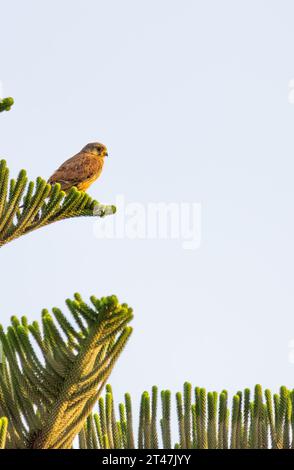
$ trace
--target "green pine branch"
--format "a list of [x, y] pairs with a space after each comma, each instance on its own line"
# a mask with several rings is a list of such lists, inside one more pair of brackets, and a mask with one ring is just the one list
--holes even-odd
[[88, 306], [78, 293], [73, 300], [68, 299], [66, 302], [75, 325], [57, 308], [53, 308], [51, 315], [46, 309], [42, 313], [42, 327], [35, 321], [30, 325], [26, 317], [19, 319], [11, 317], [11, 325], [6, 332], [0, 326], [0, 338], [3, 348], [2, 361], [0, 365], [0, 414], [8, 419], [8, 430], [6, 420], [0, 422], [0, 444], [4, 442], [7, 428], [7, 448], [70, 448], [76, 435], [81, 431], [86, 421], [87, 429], [79, 441], [86, 447], [96, 447], [109, 441], [110, 446], [118, 445], [120, 433], [112, 416], [113, 411], [112, 394], [109, 389], [106, 411], [106, 422], [103, 426], [103, 435], [97, 435], [95, 418], [91, 415], [91, 411], [98, 398], [108, 378], [132, 331], [128, 324], [132, 318], [132, 310], [125, 304], [119, 304], [115, 296], [98, 299], [93, 296]]
[[1, 419], [0, 417], [0, 449], [4, 449], [6, 445], [7, 432], [8, 426], [8, 421], [6, 417], [2, 417]]
[[[239, 449], [252, 448], [256, 449], [275, 448], [294, 448], [294, 414], [293, 409], [294, 391], [283, 386], [273, 400], [271, 392], [267, 390], [263, 393], [261, 386], [256, 384], [252, 401], [250, 390], [239, 391], [233, 396], [231, 410], [228, 407], [228, 394], [225, 390], [220, 393], [214, 392], [208, 392], [203, 388], [195, 387], [195, 402], [192, 401], [192, 385], [186, 381], [184, 385], [183, 394], [177, 391], [171, 403], [171, 393], [168, 389], [161, 392], [161, 404], [157, 403], [158, 388], [154, 385], [151, 395], [146, 391], [142, 393], [139, 414], [139, 428], [136, 436], [134, 432], [133, 420], [134, 413], [129, 411], [128, 419], [126, 415], [126, 410], [132, 410], [131, 397], [129, 393], [125, 395], [127, 399], [125, 404], [119, 403], [119, 418], [115, 414], [114, 399], [111, 388], [107, 385], [107, 392], [105, 397], [100, 397], [98, 412], [88, 418], [89, 423], [84, 424], [79, 436], [80, 447], [101, 449], [110, 448], [121, 448], [125, 449], [134, 448], [137, 441], [137, 448], [150, 449], [162, 448], [169, 449], [173, 448], [180, 449], [198, 448], [219, 449]], [[170, 419], [173, 402], [175, 408], [178, 424], [178, 438], [173, 444], [171, 433], [172, 424]], [[106, 412], [107, 402], [111, 403], [111, 415]], [[161, 440], [158, 440], [158, 429], [160, 425], [161, 431]], [[161, 415], [157, 420], [158, 410], [161, 406]], [[150, 416], [150, 403], [152, 403], [152, 411]], [[117, 436], [114, 440], [114, 428]], [[114, 427], [106, 422], [114, 423]]]
[[7, 111], [9, 111], [14, 103], [14, 101], [12, 97], [8, 97], [6, 98], [0, 99], [0, 112]]
[[64, 219], [85, 216], [97, 216], [102, 217], [106, 215], [114, 214], [116, 210], [115, 206], [109, 206], [101, 204], [91, 198], [87, 193], [78, 191], [74, 186], [66, 195], [58, 183], [52, 186], [40, 177], [36, 178], [36, 182], [29, 182], [25, 170], [21, 170], [16, 180], [11, 179], [9, 183], [9, 172], [5, 160], [0, 160], [0, 246], [1, 246], [25, 234], [44, 226]]

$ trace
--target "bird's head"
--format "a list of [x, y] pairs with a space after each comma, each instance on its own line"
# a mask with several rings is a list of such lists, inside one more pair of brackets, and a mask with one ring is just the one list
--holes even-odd
[[102, 157], [108, 156], [108, 154], [106, 146], [102, 144], [97, 142], [92, 142], [94, 143], [89, 143], [85, 146], [82, 148], [82, 152], [86, 152], [89, 153]]

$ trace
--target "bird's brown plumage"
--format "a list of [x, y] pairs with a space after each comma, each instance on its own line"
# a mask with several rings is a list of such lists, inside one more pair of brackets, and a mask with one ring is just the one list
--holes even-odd
[[77, 154], [65, 161], [53, 174], [47, 181], [52, 185], [59, 182], [63, 191], [67, 191], [74, 186], [81, 191], [86, 191], [87, 189], [101, 174], [104, 162], [104, 157], [108, 155], [106, 147], [103, 144], [95, 143], [88, 144]]

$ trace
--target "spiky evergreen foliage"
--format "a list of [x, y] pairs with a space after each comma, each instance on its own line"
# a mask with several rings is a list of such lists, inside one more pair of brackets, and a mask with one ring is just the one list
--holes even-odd
[[[208, 392], [203, 388], [195, 387], [194, 392], [194, 401], [192, 397], [192, 386], [187, 381], [184, 385], [184, 393], [176, 393], [174, 402], [178, 423], [178, 440], [175, 444], [171, 442], [171, 393], [168, 389], [161, 392], [161, 417], [157, 421], [157, 403], [158, 389], [155, 385], [152, 389], [151, 398], [147, 391], [143, 392], [141, 399], [138, 434], [137, 440], [133, 430], [132, 413], [126, 418], [126, 410], [132, 409], [130, 394], [125, 394], [125, 403], [119, 404], [119, 415], [116, 417], [111, 387], [107, 386], [106, 398], [100, 397], [98, 412], [90, 415], [80, 434], [80, 448], [133, 448], [137, 441], [137, 448], [158, 448], [158, 436], [161, 436], [161, 447], [168, 448], [187, 449], [191, 448], [202, 449], [234, 449], [253, 448], [257, 449], [268, 448], [294, 448], [294, 415], [293, 417], [294, 390], [289, 390], [283, 386], [273, 400], [272, 393], [268, 389], [263, 393], [261, 386], [256, 384], [252, 398], [249, 389], [239, 391], [233, 396], [230, 411], [228, 405], [228, 394], [225, 390], [220, 393], [214, 392]], [[108, 413], [104, 413], [107, 406], [107, 401], [111, 403]], [[152, 403], [152, 410], [150, 413], [150, 403]]]
[[1, 419], [0, 417], [0, 449], [4, 449], [6, 444], [7, 431], [8, 425], [8, 420], [6, 417], [2, 417]]
[[5, 160], [0, 160], [0, 246], [1, 246], [27, 233], [54, 222], [69, 218], [85, 216], [103, 216], [115, 213], [115, 207], [103, 205], [92, 199], [87, 193], [78, 191], [74, 186], [66, 195], [61, 189], [60, 185], [56, 184], [52, 187], [47, 182], [38, 176], [35, 183], [31, 181], [29, 183], [25, 170], [21, 170], [16, 180], [11, 179], [9, 183], [9, 172]]
[[[68, 299], [66, 303], [76, 326], [57, 308], [53, 308], [51, 315], [46, 309], [42, 313], [42, 327], [35, 320], [31, 325], [25, 316], [20, 319], [13, 317], [6, 333], [0, 326], [0, 337], [3, 347], [2, 360], [0, 366], [0, 416], [5, 416], [0, 422], [0, 447], [4, 445], [7, 430], [6, 448], [70, 448], [76, 435], [80, 432], [86, 419], [89, 433], [95, 428], [95, 420], [90, 413], [100, 394], [117, 359], [131, 334], [131, 329], [127, 324], [132, 318], [132, 310], [125, 304], [120, 305], [115, 295], [98, 300], [93, 295], [90, 306], [84, 302], [78, 293], [73, 300]], [[118, 445], [117, 437], [112, 431], [113, 404], [111, 390], [107, 391], [105, 417], [103, 423], [103, 436], [109, 438], [109, 446]], [[103, 414], [101, 409], [100, 418]]]
[[14, 101], [12, 97], [8, 97], [6, 98], [0, 99], [0, 112], [7, 111], [9, 111], [14, 103]]

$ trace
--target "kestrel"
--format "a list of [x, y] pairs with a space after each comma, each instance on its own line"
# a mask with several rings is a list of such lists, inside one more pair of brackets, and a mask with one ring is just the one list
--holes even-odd
[[88, 188], [101, 174], [104, 162], [104, 157], [108, 156], [107, 149], [103, 144], [96, 142], [92, 143], [89, 143], [78, 153], [64, 162], [53, 174], [47, 181], [52, 185], [59, 183], [63, 191], [69, 191], [72, 187], [76, 187], [80, 191], [86, 191]]

